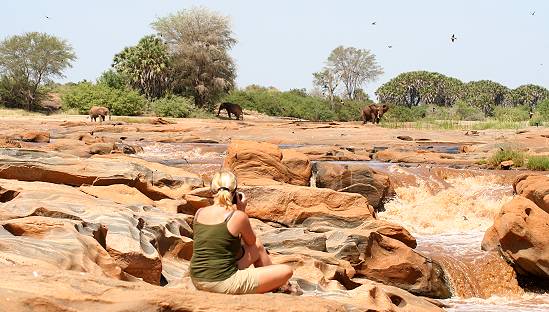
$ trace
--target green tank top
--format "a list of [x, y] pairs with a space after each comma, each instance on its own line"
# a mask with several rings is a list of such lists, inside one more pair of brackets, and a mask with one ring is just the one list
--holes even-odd
[[241, 243], [240, 238], [232, 235], [227, 228], [227, 223], [233, 213], [232, 211], [223, 223], [210, 225], [194, 222], [193, 228], [194, 232], [193, 253], [190, 265], [190, 275], [194, 278], [204, 281], [222, 281], [228, 278], [237, 272], [237, 258], [241, 250]]

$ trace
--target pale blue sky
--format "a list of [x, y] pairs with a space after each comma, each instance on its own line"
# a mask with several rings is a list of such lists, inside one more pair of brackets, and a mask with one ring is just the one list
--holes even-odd
[[[312, 87], [312, 73], [320, 69], [331, 50], [339, 45], [370, 49], [386, 72], [378, 81], [368, 84], [366, 90], [372, 95], [377, 87], [399, 73], [412, 70], [432, 70], [464, 80], [492, 79], [513, 88], [526, 83], [536, 83], [549, 88], [549, 0], [468, 0], [456, 1], [434, 0], [367, 1], [281, 0], [272, 1], [250, 0], [202, 1], [150, 0], [100, 0], [88, 1], [66, 0], [7, 0], [0, 6], [0, 38], [31, 31], [46, 32], [68, 40], [74, 48], [79, 58], [68, 72], [66, 81], [92, 80], [109, 67], [114, 55], [126, 46], [133, 45], [144, 35], [152, 33], [150, 23], [157, 18], [179, 10], [201, 5], [230, 16], [238, 43], [231, 52], [238, 67], [237, 85], [243, 87], [253, 83], [283, 89]], [[452, 45], [449, 38], [452, 33], [459, 39]], [[376, 27], [370, 24], [376, 20]]]

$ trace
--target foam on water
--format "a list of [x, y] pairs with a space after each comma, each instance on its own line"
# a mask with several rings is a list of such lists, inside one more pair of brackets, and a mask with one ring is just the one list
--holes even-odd
[[[381, 218], [400, 224], [416, 234], [460, 233], [474, 231], [484, 231], [493, 223], [493, 219], [503, 204], [511, 200], [512, 196], [512, 187], [508, 185], [502, 185], [494, 182], [494, 178], [488, 175], [481, 175], [469, 177], [454, 177], [441, 181], [433, 181], [431, 176], [418, 181], [419, 186], [402, 186], [395, 189], [397, 196], [385, 205], [386, 212], [379, 213]], [[399, 167], [394, 170], [401, 170]]]
[[464, 299], [455, 298], [442, 301], [452, 307], [445, 309], [449, 312], [463, 312], [467, 311], [490, 312], [499, 312], [503, 311], [514, 312], [545, 312], [549, 311], [549, 295], [545, 294], [537, 294], [527, 293], [519, 297], [515, 298], [502, 297], [498, 296], [493, 296], [487, 299], [474, 298]]

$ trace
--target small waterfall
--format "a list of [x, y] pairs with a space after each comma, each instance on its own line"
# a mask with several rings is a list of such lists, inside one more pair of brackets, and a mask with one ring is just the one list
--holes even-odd
[[[396, 197], [385, 204], [385, 211], [378, 214], [380, 218], [403, 225], [417, 238], [418, 244], [417, 250], [439, 262], [447, 273], [451, 282], [455, 297], [449, 300], [458, 307], [455, 311], [491, 311], [508, 310], [509, 306], [515, 306], [525, 298], [532, 295], [524, 292], [519, 285], [515, 271], [496, 252], [484, 252], [479, 248], [486, 229], [493, 224], [493, 219], [503, 205], [512, 199], [513, 193], [509, 176], [499, 175], [495, 172], [459, 170], [439, 167], [420, 166], [404, 167], [397, 165], [391, 165], [385, 169], [395, 183]], [[544, 304], [549, 303], [549, 296], [543, 295], [535, 299]], [[528, 306], [524, 306], [524, 311], [538, 311]], [[492, 298], [500, 298], [499, 302], [491, 302]], [[467, 305], [472, 300], [476, 300], [474, 305]]]

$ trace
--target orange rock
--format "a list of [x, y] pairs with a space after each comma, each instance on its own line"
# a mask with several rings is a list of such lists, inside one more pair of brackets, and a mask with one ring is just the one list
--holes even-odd
[[153, 200], [149, 198], [140, 192], [136, 189], [123, 184], [113, 184], [115, 185], [103, 186], [80, 186], [80, 190], [85, 193], [93, 196], [98, 198], [110, 200], [117, 203], [121, 204], [132, 205], [153, 205]]
[[517, 194], [522, 196], [531, 200], [540, 208], [549, 214], [549, 177], [541, 175], [522, 175], [518, 176], [513, 184], [514, 189]]
[[[482, 243], [483, 250], [500, 250], [504, 257], [510, 262], [515, 264], [515, 269], [522, 274], [538, 276], [544, 278], [549, 278], [549, 213], [538, 207], [533, 201], [521, 196], [517, 196], [513, 200], [502, 207], [501, 211], [496, 217], [493, 225], [486, 233]], [[532, 187], [532, 180], [528, 181], [524, 180], [519, 188], [526, 189], [525, 183]]]
[[343, 192], [356, 193], [360, 194], [368, 198], [368, 202], [377, 209], [383, 208], [383, 202], [394, 193], [389, 177], [385, 174], [377, 172], [365, 164], [349, 164], [325, 163], [321, 162], [315, 164], [314, 168], [316, 180], [315, 182], [317, 187], [329, 188], [335, 190]]
[[2, 248], [0, 252], [0, 259], [14, 265], [33, 265], [37, 271], [44, 269], [73, 270], [116, 279], [121, 279], [125, 278], [122, 270], [94, 237], [78, 233], [77, 228], [93, 231], [98, 229], [91, 228], [83, 229], [90, 226], [84, 222], [65, 219], [58, 219], [46, 217], [26, 217], [0, 222], [0, 232], [2, 232]]
[[504, 161], [500, 163], [500, 168], [506, 170], [510, 169], [514, 166], [514, 162], [511, 160], [506, 160], [508, 161]]
[[270, 221], [284, 224], [290, 226], [300, 224], [309, 217], [317, 217], [332, 221], [344, 220], [349, 224], [355, 223], [359, 224], [368, 219], [374, 218], [375, 213], [372, 206], [369, 205], [366, 198], [358, 194], [337, 192], [329, 189], [313, 188], [285, 184], [281, 185], [253, 186], [244, 186], [238, 188], [248, 197], [248, 203], [246, 211], [249, 216], [265, 221]]
[[41, 131], [34, 131], [30, 132], [22, 133], [21, 137], [21, 141], [27, 142], [42, 143], [49, 143], [50, 141], [50, 134], [49, 132]]
[[449, 286], [445, 283], [444, 273], [440, 265], [432, 260], [418, 253], [400, 241], [384, 236], [374, 231], [370, 236], [365, 251], [364, 261], [357, 268], [357, 273], [373, 280], [389, 285], [395, 286], [407, 290], [414, 294], [435, 298], [448, 298], [452, 295]]
[[276, 183], [275, 181], [299, 185], [309, 185], [309, 181], [311, 173], [311, 167], [307, 157], [296, 152], [287, 151], [285, 161], [284, 154], [278, 146], [268, 143], [262, 143], [238, 140], [233, 140], [228, 148], [227, 155], [224, 165], [235, 173], [239, 180], [239, 184], [258, 185]]

